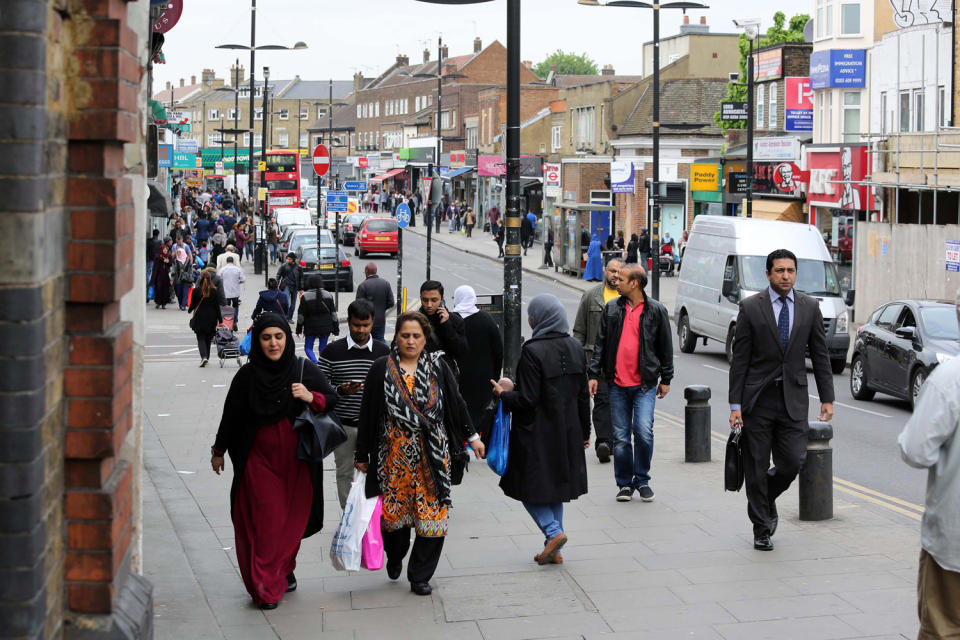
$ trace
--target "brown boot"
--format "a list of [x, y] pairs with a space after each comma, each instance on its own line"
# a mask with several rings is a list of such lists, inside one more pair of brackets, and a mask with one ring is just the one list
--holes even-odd
[[542, 552], [533, 558], [538, 564], [542, 565], [554, 563], [553, 558], [567, 542], [568, 538], [563, 532], [548, 541]]

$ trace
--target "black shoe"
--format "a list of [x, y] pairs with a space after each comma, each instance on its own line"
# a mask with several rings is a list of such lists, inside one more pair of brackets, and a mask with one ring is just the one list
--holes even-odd
[[423, 596], [427, 596], [432, 593], [432, 589], [428, 582], [411, 582], [411, 591], [418, 595]]
[[627, 502], [632, 500], [632, 496], [634, 489], [631, 487], [623, 487], [619, 489], [615, 499], [619, 502]]
[[602, 441], [596, 444], [596, 454], [600, 463], [606, 463], [610, 462], [611, 452], [610, 445], [606, 441]]
[[292, 592], [296, 590], [298, 585], [296, 578], [293, 572], [292, 572], [286, 576], [288, 585], [286, 592]]
[[388, 578], [392, 580], [396, 580], [399, 578], [402, 571], [402, 561], [400, 561], [395, 564], [388, 559], [386, 566]]
[[278, 603], [264, 603], [260, 605], [259, 604], [259, 608], [263, 610], [273, 610], [278, 608]]
[[769, 505], [770, 519], [768, 528], [769, 530], [769, 536], [773, 536], [777, 529], [779, 519], [775, 501], [771, 501]]
[[772, 551], [774, 547], [769, 535], [765, 534], [760, 536], [755, 536], [754, 541], [754, 547], [756, 550], [767, 551]]
[[641, 500], [644, 502], [652, 502], [654, 499], [654, 493], [648, 485], [644, 485], [637, 490]]

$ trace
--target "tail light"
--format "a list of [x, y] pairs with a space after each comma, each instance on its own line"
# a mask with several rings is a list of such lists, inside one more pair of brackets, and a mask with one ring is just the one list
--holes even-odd
[[350, 266], [351, 264], [349, 260], [347, 259], [343, 259], [340, 264], [340, 266]]
[[299, 260], [299, 264], [301, 267], [305, 267], [307, 266], [305, 261], [301, 260], [300, 262]]
[[347, 224], [346, 226], [346, 230], [350, 231], [354, 229], [353, 228], [352, 224]]
[[364, 240], [368, 239], [367, 238], [367, 233], [365, 232], [361, 234], [361, 238]]

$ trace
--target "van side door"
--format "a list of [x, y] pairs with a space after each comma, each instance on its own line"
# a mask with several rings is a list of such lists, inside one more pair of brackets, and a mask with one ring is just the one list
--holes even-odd
[[717, 296], [715, 308], [715, 317], [714, 321], [717, 327], [718, 334], [725, 337], [731, 323], [737, 316], [739, 309], [739, 302], [741, 298], [741, 286], [738, 259], [737, 255], [728, 255], [724, 263], [723, 276], [720, 289]]

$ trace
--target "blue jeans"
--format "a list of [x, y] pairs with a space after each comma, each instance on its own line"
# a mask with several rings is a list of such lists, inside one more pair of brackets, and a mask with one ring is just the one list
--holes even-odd
[[609, 395], [614, 443], [614, 472], [617, 486], [638, 488], [649, 484], [649, 474], [653, 451], [653, 423], [656, 394], [656, 385], [644, 392], [640, 386], [622, 387], [612, 382], [609, 386]]
[[563, 518], [563, 503], [533, 503], [524, 501], [522, 503], [524, 507], [532, 517], [537, 525], [546, 537], [546, 542], [563, 532], [562, 520]]
[[320, 336], [315, 336], [305, 335], [305, 352], [308, 358], [315, 364], [317, 364], [317, 358], [314, 352], [314, 343], [317, 342], [317, 353], [322, 353], [328, 342], [328, 335]]
[[384, 344], [387, 344], [385, 340], [385, 325], [377, 326], [376, 325], [372, 327], [371, 334], [372, 338], [379, 341]]
[[297, 287], [287, 285], [283, 288], [286, 292], [289, 300], [289, 308], [287, 315], [287, 319], [289, 323], [293, 322], [295, 312], [295, 308], [297, 300]]
[[152, 274], [154, 263], [153, 261], [146, 261], [146, 280], [148, 288], [152, 277]]

